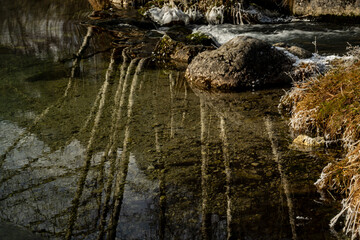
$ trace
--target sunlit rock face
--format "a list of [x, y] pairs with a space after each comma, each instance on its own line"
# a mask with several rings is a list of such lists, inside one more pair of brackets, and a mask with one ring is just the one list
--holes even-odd
[[216, 50], [203, 52], [196, 56], [187, 68], [186, 75], [191, 84], [201, 88], [210, 89], [215, 89], [227, 91], [239, 91], [249, 89], [266, 87], [289, 83], [290, 79], [285, 73], [291, 69], [291, 60], [281, 52], [276, 49], [266, 42], [250, 37], [239, 36], [231, 40]]
[[293, 13], [297, 15], [310, 15], [315, 16], [326, 15], [349, 16], [360, 16], [360, 0], [310, 0], [312, 1], [306, 0], [293, 0]]

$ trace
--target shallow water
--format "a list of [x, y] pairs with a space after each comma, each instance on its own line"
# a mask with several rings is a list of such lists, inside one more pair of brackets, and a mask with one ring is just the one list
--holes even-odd
[[[329, 220], [339, 211], [339, 202], [322, 198], [313, 185], [323, 168], [335, 156], [322, 150], [310, 151], [290, 147], [291, 137], [286, 120], [278, 114], [277, 105], [283, 89], [220, 95], [200, 92], [190, 88], [183, 77], [183, 72], [146, 68], [135, 74], [135, 68], [140, 69], [142, 60], [124, 61], [117, 58], [122, 49], [111, 49], [112, 35], [104, 30], [80, 25], [80, 21], [86, 19], [87, 10], [79, 10], [89, 5], [81, 1], [58, 5], [52, 1], [38, 1], [39, 10], [30, 7], [23, 0], [26, 14], [20, 18], [9, 11], [1, 28], [0, 47], [0, 231], [1, 239], [100, 239], [335, 239], [340, 237], [328, 229]], [[79, 63], [73, 57], [87, 37], [90, 43], [85, 50], [85, 58]], [[7, 1], [8, 7], [15, 1]], [[45, 12], [49, 18], [43, 19]]]

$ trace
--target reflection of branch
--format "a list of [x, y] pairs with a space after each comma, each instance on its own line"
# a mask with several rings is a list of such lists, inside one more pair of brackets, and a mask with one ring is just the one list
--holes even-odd
[[[95, 55], [107, 52], [113, 49], [114, 48], [111, 47], [107, 48], [103, 50], [96, 51], [92, 53], [85, 56], [81, 56], [81, 60], [88, 59], [95, 56]], [[65, 58], [58, 61], [61, 63], [65, 63], [69, 61], [74, 60], [79, 57], [75, 55], [76, 56], [69, 58]], [[29, 66], [35, 65], [39, 65], [39, 63], [30, 65]]]
[[130, 140], [130, 124], [132, 120], [133, 109], [135, 93], [138, 83], [139, 75], [142, 70], [147, 59], [141, 59], [137, 66], [136, 70], [131, 86], [128, 100], [128, 104], [127, 109], [128, 109], [127, 116], [127, 120], [125, 128], [125, 132], [122, 151], [121, 156], [120, 166], [119, 167], [120, 171], [117, 176], [115, 183], [114, 202], [114, 209], [110, 220], [108, 233], [107, 238], [112, 240], [116, 238], [116, 229], [120, 214], [120, 212], [123, 201], [125, 186], [128, 170], [130, 155], [128, 147]]
[[232, 175], [230, 158], [229, 149], [229, 144], [227, 136], [227, 132], [225, 119], [224, 117], [220, 117], [220, 126], [221, 132], [220, 137], [222, 141], [223, 154], [224, 158], [224, 162], [226, 177], [226, 186], [227, 208], [226, 212], [227, 216], [227, 240], [232, 239], [232, 201], [231, 197], [232, 193], [231, 194]]
[[152, 83], [154, 83], [154, 88], [152, 98], [152, 106], [154, 109], [153, 113], [154, 125], [155, 148], [157, 155], [157, 162], [159, 166], [158, 174], [159, 186], [159, 221], [158, 234], [160, 240], [164, 240], [165, 238], [166, 215], [166, 191], [165, 174], [166, 168], [164, 159], [161, 155], [160, 134], [160, 129], [159, 124], [158, 117], [155, 106], [156, 106], [156, 99], [158, 91], [158, 87], [159, 85], [158, 81], [160, 73], [160, 70], [158, 70], [156, 80]]
[[50, 110], [58, 106], [60, 106], [61, 107], [64, 101], [68, 95], [73, 83], [73, 78], [75, 74], [75, 70], [78, 66], [80, 62], [81, 57], [84, 53], [89, 44], [90, 39], [92, 36], [93, 32], [93, 28], [89, 26], [88, 31], [80, 48], [77, 54], [78, 58], [75, 59], [72, 66], [71, 77], [70, 77], [66, 88], [64, 93], [62, 97], [59, 98], [56, 102], [56, 103], [48, 107], [38, 116], [35, 119], [29, 128], [17, 138], [11, 146], [6, 149], [4, 153], [0, 156], [0, 168], [1, 168], [8, 154], [15, 149], [15, 148], [22, 139], [31, 133], [31, 132], [44, 117], [48, 114]]
[[283, 163], [279, 152], [278, 153], [278, 148], [274, 134], [273, 129], [272, 123], [269, 117], [265, 117], [265, 124], [266, 128], [271, 144], [274, 160], [277, 164], [278, 166], [278, 170], [280, 174], [281, 182], [287, 201], [290, 222], [293, 238], [293, 240], [297, 239], [295, 220], [295, 215], [293, 203], [291, 198], [290, 189], [290, 185], [288, 181], [287, 176], [282, 166]]
[[201, 178], [202, 200], [202, 208], [201, 212], [202, 218], [202, 224], [201, 228], [202, 234], [202, 238], [205, 240], [211, 239], [210, 231], [211, 217], [209, 210], [208, 202], [209, 198], [208, 194], [209, 190], [209, 185], [208, 181], [209, 175], [209, 171], [208, 167], [209, 163], [209, 135], [208, 137], [209, 131], [209, 115], [207, 107], [204, 102], [204, 98], [200, 98], [200, 106], [201, 128], [201, 154], [202, 158], [201, 171]]
[[75, 222], [77, 218], [77, 214], [80, 201], [83, 191], [85, 182], [90, 165], [91, 159], [93, 155], [94, 144], [94, 140], [97, 133], [101, 118], [102, 117], [106, 101], [106, 97], [111, 78], [114, 72], [115, 58], [115, 48], [112, 53], [110, 63], [108, 69], [106, 73], [105, 80], [101, 88], [99, 104], [97, 112], [95, 116], [94, 122], [89, 141], [86, 150], [86, 154], [84, 159], [84, 163], [83, 170], [81, 173], [78, 183], [77, 190], [74, 198], [72, 202], [72, 210], [70, 214], [69, 225], [66, 235], [66, 239], [70, 239], [71, 237]]
[[93, 34], [93, 27], [88, 27], [88, 30], [86, 35], [80, 48], [75, 56], [76, 56], [75, 60], [73, 62], [71, 73], [71, 77], [73, 78], [79, 75], [79, 65], [82, 57], [89, 44], [91, 38]]

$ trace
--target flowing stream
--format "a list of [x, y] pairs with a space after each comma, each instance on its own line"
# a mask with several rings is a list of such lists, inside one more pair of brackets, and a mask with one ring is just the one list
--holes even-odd
[[[180, 71], [150, 68], [146, 58], [131, 58], [124, 47], [113, 47], [114, 33], [100, 28], [80, 24], [92, 10], [86, 1], [21, 0], [3, 0], [0, 18], [0, 239], [243, 239], [345, 239], [338, 232], [329, 229], [328, 222], [340, 209], [339, 199], [325, 198], [317, 192], [313, 184], [319, 176], [323, 167], [341, 155], [335, 150], [317, 150], [299, 149], [291, 145], [292, 136], [285, 119], [279, 115], [277, 106], [284, 89], [277, 89], [231, 94], [210, 94], [190, 88]], [[279, 25], [233, 26], [191, 26], [196, 30], [211, 33], [221, 42], [232, 35], [249, 34], [274, 42], [297, 43], [311, 51], [313, 37], [318, 35], [319, 53], [343, 54], [348, 43], [359, 44], [359, 26], [329, 25], [299, 22]]]

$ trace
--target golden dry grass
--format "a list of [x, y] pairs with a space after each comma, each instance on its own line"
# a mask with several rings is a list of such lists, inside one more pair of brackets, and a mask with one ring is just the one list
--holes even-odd
[[282, 101], [285, 105], [292, 115], [290, 123], [292, 128], [299, 133], [322, 135], [329, 141], [334, 140], [342, 140], [345, 148], [349, 149], [353, 147], [354, 143], [360, 138], [360, 62], [357, 62], [345, 67], [342, 63], [337, 63], [335, 67], [323, 76], [313, 78], [308, 81], [296, 84], [294, 88], [283, 97]]

